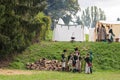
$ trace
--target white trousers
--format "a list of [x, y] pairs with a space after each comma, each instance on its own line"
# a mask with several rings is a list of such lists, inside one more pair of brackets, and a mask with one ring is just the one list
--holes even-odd
[[90, 66], [89, 68], [88, 63], [86, 63], [85, 69], [85, 73], [90, 73]]

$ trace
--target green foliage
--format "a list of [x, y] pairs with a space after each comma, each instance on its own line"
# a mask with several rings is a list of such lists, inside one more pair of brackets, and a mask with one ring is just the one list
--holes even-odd
[[83, 14], [82, 18], [84, 22], [83, 22], [85, 26], [90, 26], [91, 21], [89, 8], [88, 6], [87, 10], [86, 8], [84, 13], [86, 14]]
[[62, 19], [66, 25], [68, 25], [72, 18], [71, 15], [67, 15], [62, 18]]
[[[43, 26], [40, 27], [40, 32], [38, 32], [38, 38], [40, 36], [40, 40], [46, 40], [46, 39], [48, 36], [50, 30], [51, 22], [51, 18], [45, 15], [45, 14], [41, 12], [37, 14], [34, 19], [35, 19], [34, 22], [39, 23]], [[40, 34], [41, 35], [39, 35], [39, 34]]]
[[78, 11], [80, 10], [78, 2], [78, 0], [47, 0], [48, 4], [47, 9], [46, 7], [45, 13], [51, 16], [53, 23], [55, 20], [59, 20], [57, 19], [62, 18], [65, 24], [68, 24], [71, 19], [71, 16], [75, 16]]
[[43, 42], [39, 44], [35, 44], [26, 49], [25, 52], [24, 52], [18, 56], [15, 57], [13, 63], [12, 63], [11, 63], [10, 67], [14, 68], [18, 68], [18, 70], [20, 66], [18, 67], [13, 67], [15, 66], [11, 64], [16, 63], [18, 62], [18, 66], [20, 63], [25, 65], [21, 65], [21, 68], [25, 69], [25, 66], [27, 62], [31, 63], [44, 57], [45, 58], [50, 59], [54, 59], [61, 60], [61, 54], [63, 51], [63, 49], [67, 49], [67, 55], [74, 51], [74, 48], [77, 47], [79, 48], [81, 55], [81, 56], [85, 56], [89, 51], [92, 51], [93, 53], [93, 68], [94, 72], [96, 70], [118, 70], [120, 69], [119, 64], [120, 66], [120, 58], [119, 60], [120, 53], [120, 49], [119, 51], [120, 47], [120, 43], [113, 43], [109, 44], [106, 42], [81, 42], [83, 43], [77, 42], [72, 43], [68, 42]]
[[46, 41], [52, 41], [53, 36], [53, 32], [50, 28], [49, 33], [46, 38]]
[[11, 65], [10, 63], [11, 67], [14, 67], [14, 69], [19, 69], [17, 68], [21, 69], [25, 68], [23, 63], [19, 62], [13, 62]]
[[78, 15], [76, 22], [78, 25], [83, 25], [82, 21], [81, 21], [79, 16]]
[[86, 40], [84, 41], [88, 42], [89, 40], [89, 35], [87, 34], [85, 34], [85, 38]]
[[[46, 5], [46, 0], [1, 0], [0, 3], [0, 59], [3, 58], [3, 57], [14, 53], [21, 52], [27, 47], [33, 43], [35, 42], [39, 42], [38, 38], [40, 37], [38, 34], [46, 34], [41, 37], [45, 37], [46, 37], [47, 33], [48, 35], [48, 31], [50, 24], [50, 18], [49, 18], [44, 15], [43, 18], [41, 18], [38, 20], [42, 19], [44, 21], [44, 25], [43, 22], [36, 23], [38, 22], [32, 22], [36, 19], [33, 18], [39, 13], [37, 12], [41, 12], [45, 9]], [[44, 33], [43, 32], [42, 30], [44, 30]], [[41, 29], [44, 28], [46, 29]]]
[[5, 12], [5, 6], [4, 5], [0, 5], [0, 29], [1, 27], [1, 23], [2, 25], [5, 21], [5, 18], [4, 20], [3, 16]]

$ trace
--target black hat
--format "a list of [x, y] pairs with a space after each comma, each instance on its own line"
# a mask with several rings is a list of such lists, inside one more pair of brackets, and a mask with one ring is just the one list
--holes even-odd
[[64, 49], [63, 52], [66, 52], [68, 50]]
[[78, 47], [74, 48], [75, 51], [79, 50], [78, 49]]

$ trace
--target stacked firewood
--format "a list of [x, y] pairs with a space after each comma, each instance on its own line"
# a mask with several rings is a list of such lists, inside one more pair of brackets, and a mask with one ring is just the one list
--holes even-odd
[[31, 63], [27, 63], [26, 66], [27, 69], [36, 70], [47, 70], [56, 71], [60, 71], [62, 67], [61, 64], [62, 63], [57, 60], [48, 60], [44, 58], [42, 59], [41, 59], [35, 62], [30, 64]]

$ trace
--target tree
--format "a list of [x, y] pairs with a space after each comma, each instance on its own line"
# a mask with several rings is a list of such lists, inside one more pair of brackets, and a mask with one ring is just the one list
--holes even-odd
[[[51, 25], [51, 18], [49, 16], [47, 16], [42, 12], [39, 13], [35, 16], [34, 21], [35, 23], [41, 23], [43, 25], [40, 27], [40, 30], [38, 31], [38, 35], [36, 35], [38, 39], [40, 37], [40, 40], [46, 40], [46, 38], [48, 37], [49, 31], [50, 30], [50, 25]], [[39, 32], [40, 31], [40, 32]]]
[[89, 7], [83, 11], [81, 18], [81, 20], [85, 26], [89, 27], [87, 28], [91, 27], [95, 27], [97, 21], [102, 20], [106, 20], [106, 17], [104, 11], [103, 12], [101, 8], [97, 8], [96, 6], [91, 6], [89, 9]]
[[79, 10], [80, 10], [78, 2], [78, 0], [48, 0], [47, 3], [48, 1], [48, 6], [45, 11], [46, 14], [51, 16], [52, 20], [53, 23], [56, 19], [56, 21], [60, 19], [58, 18], [62, 18], [65, 24], [68, 24], [70, 21], [72, 17], [70, 16], [75, 16], [75, 15], [78, 11]]
[[83, 25], [83, 24], [79, 16], [77, 16], [76, 24], [77, 23], [79, 25]]
[[[47, 17], [43, 16], [39, 19], [41, 19], [45, 22], [44, 24], [41, 22], [35, 22], [36, 18], [35, 17], [38, 13], [44, 10], [47, 4], [46, 5], [46, 0], [1, 0], [0, 3], [0, 55], [0, 59], [4, 56], [14, 53], [23, 51], [23, 50], [31, 44], [34, 42], [32, 41], [38, 42], [39, 40], [39, 36], [36, 35], [42, 34], [42, 30], [41, 28], [50, 26], [49, 25], [49, 21], [50, 22]], [[45, 31], [44, 33], [45, 35], [47, 31]]]

